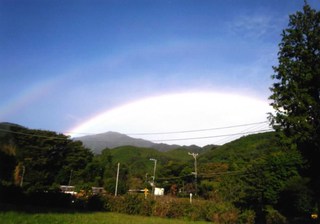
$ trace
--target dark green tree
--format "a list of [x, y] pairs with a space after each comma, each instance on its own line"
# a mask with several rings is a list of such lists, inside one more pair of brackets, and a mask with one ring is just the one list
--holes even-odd
[[[242, 185], [242, 189], [244, 194], [242, 200], [237, 201], [246, 207], [255, 210], [258, 218], [263, 218], [265, 209], [267, 205], [276, 206], [278, 205], [280, 198], [280, 193], [286, 190], [289, 182], [294, 178], [299, 178], [298, 170], [302, 162], [300, 153], [295, 150], [289, 151], [291, 152], [280, 151], [272, 153], [249, 164], [246, 171], [239, 181]], [[290, 201], [286, 201], [287, 204]]]
[[110, 152], [110, 149], [106, 148], [101, 151], [101, 154], [97, 154], [93, 157], [92, 161], [88, 163], [83, 171], [83, 179], [86, 183], [90, 183], [92, 187], [93, 186], [98, 187], [103, 187], [105, 182], [104, 177], [104, 173], [111, 173], [110, 176], [112, 176], [112, 172], [110, 172], [113, 168], [112, 160], [112, 156]]
[[[72, 184], [76, 184], [81, 183], [84, 179], [83, 171], [88, 163], [92, 161], [93, 154], [90, 150], [85, 148], [81, 142], [72, 140], [67, 136], [50, 131], [29, 129], [18, 125], [11, 125], [10, 123], [0, 136], [0, 151], [6, 152], [5, 157], [0, 152], [0, 159], [5, 158], [6, 170], [14, 170], [14, 176], [15, 184], [19, 184], [25, 190], [29, 192], [56, 190], [58, 186], [68, 184], [72, 179]], [[6, 173], [11, 175], [12, 171]]]
[[273, 69], [275, 73], [272, 77], [275, 81], [271, 88], [272, 94], [269, 98], [273, 101], [271, 104], [275, 110], [275, 114], [270, 115], [271, 124], [278, 133], [284, 146], [288, 148], [297, 148], [306, 160], [308, 164], [308, 169], [303, 173], [311, 179], [311, 185], [314, 192], [318, 204], [320, 204], [320, 141], [320, 12], [312, 8], [305, 2], [303, 10], [289, 16], [289, 21], [288, 28], [283, 31], [282, 36], [282, 40], [279, 45], [280, 49], [278, 55], [279, 65]]
[[0, 145], [0, 185], [5, 183], [8, 184], [12, 184], [13, 182], [14, 174], [14, 170], [17, 162], [15, 156], [16, 150], [13, 146], [9, 145]]

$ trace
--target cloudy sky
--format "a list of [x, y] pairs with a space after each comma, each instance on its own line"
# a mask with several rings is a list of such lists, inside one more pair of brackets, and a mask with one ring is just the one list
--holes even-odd
[[[254, 123], [251, 130], [257, 130], [265, 120], [264, 116], [267, 111], [268, 97], [270, 93], [272, 66], [277, 64], [277, 55], [282, 29], [286, 28], [289, 15], [301, 9], [304, 4], [302, 0], [126, 0], [77, 1], [65, 0], [0, 0], [0, 121], [12, 122], [31, 128], [50, 130], [77, 135], [81, 133], [97, 133], [101, 131], [116, 131], [133, 134], [157, 132], [162, 133], [192, 131], [188, 136], [181, 136], [177, 138], [195, 138], [190, 142], [180, 142], [184, 144], [198, 143], [196, 139], [219, 135], [223, 132], [205, 133], [196, 130], [211, 129]], [[316, 9], [320, 8], [320, 0], [308, 0], [309, 4]], [[223, 114], [234, 112], [239, 116], [232, 115], [223, 119]], [[250, 130], [247, 126], [240, 130], [233, 130], [234, 133]], [[257, 116], [249, 113], [248, 110], [258, 109]], [[158, 140], [161, 136], [150, 136], [149, 139]], [[162, 111], [155, 117], [147, 117], [157, 112]], [[167, 136], [162, 139], [172, 139], [178, 136]], [[242, 106], [248, 103], [247, 112]], [[214, 143], [213, 138], [205, 140]], [[220, 120], [228, 120], [225, 124]]]

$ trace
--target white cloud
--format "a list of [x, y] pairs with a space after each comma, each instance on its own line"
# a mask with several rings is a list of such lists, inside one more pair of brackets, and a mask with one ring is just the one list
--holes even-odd
[[273, 33], [278, 31], [278, 29], [280, 33], [279, 24], [279, 20], [274, 17], [270, 15], [258, 14], [254, 14], [250, 15], [242, 15], [236, 18], [235, 20], [228, 24], [229, 29], [232, 34], [242, 37], [256, 39], [262, 38], [264, 36], [269, 33]]
[[[244, 132], [264, 130], [268, 128], [266, 123], [252, 126], [224, 129], [210, 130], [198, 132], [183, 132], [187, 130], [192, 130], [207, 129], [266, 121], [267, 114], [271, 109], [267, 102], [236, 94], [226, 93], [200, 92], [183, 93], [166, 95], [144, 99], [124, 105], [102, 113], [96, 116], [70, 131], [72, 136], [80, 136], [76, 133], [86, 133], [90, 134], [99, 133], [110, 131], [116, 131], [121, 133], [132, 134], [132, 137], [136, 137], [135, 133], [179, 132], [180, 133], [154, 134], [139, 136], [145, 139], [163, 143], [188, 145], [193, 144], [201, 145], [223, 143], [241, 136], [241, 135], [230, 136], [230, 134], [240, 133]], [[209, 136], [219, 136], [223, 137], [219, 137], [205, 138]], [[174, 141], [171, 139], [185, 139]]]

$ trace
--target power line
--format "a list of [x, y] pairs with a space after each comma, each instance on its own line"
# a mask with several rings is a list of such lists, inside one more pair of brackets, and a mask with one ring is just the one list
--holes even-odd
[[159, 182], [160, 181], [171, 180], [180, 179], [193, 176], [195, 174], [189, 174], [187, 175], [175, 177], [160, 178], [157, 178]]
[[[191, 137], [185, 138], [181, 138], [163, 139], [155, 139], [149, 140], [147, 141], [156, 142], [175, 141], [191, 140], [204, 139], [215, 138], [226, 137], [228, 138], [241, 135], [255, 134], [259, 133], [263, 133], [271, 131], [273, 131], [272, 127], [268, 129], [256, 130], [257, 131], [244, 132], [234, 133], [221, 135], [207, 136]], [[87, 142], [106, 142], [106, 140], [98, 140], [93, 137], [91, 138], [93, 139], [86, 139]]]
[[[269, 129], [257, 130], [256, 131], [244, 132], [235, 133], [219, 135], [209, 136], [205, 136], [193, 137], [183, 138], [161, 139], [149, 140], [154, 142], [169, 141], [178, 141], [189, 140], [206, 139], [213, 138], [226, 137], [230, 137], [234, 136], [252, 134], [261, 133], [266, 132], [274, 130], [270, 128]], [[212, 130], [217, 130], [228, 129], [232, 128], [249, 126], [259, 124], [259, 128], [261, 124], [267, 123], [267, 121], [263, 122], [249, 123], [245, 124], [214, 128], [204, 129], [192, 130], [169, 132], [150, 133], [146, 133], [126, 134], [129, 135], [143, 135], [170, 134], [187, 133], [196, 132], [200, 132]], [[31, 134], [22, 132], [18, 132], [4, 129], [0, 129], [0, 132], [4, 132], [23, 135], [49, 139], [66, 140], [68, 137], [67, 138], [41, 135], [37, 134]], [[103, 140], [88, 140], [86, 141], [105, 142], [104, 140]], [[254, 126], [253, 129], [257, 129]], [[251, 129], [253, 128], [249, 128], [249, 130]]]
[[172, 134], [189, 133], [196, 132], [200, 132], [216, 130], [228, 129], [233, 128], [249, 126], [253, 125], [262, 124], [268, 123], [268, 121], [265, 121], [261, 122], [251, 123], [236, 125], [220, 127], [209, 128], [205, 129], [187, 130], [176, 131], [168, 132], [159, 132], [141, 133], [127, 133], [127, 135], [157, 135]]
[[[263, 128], [265, 128], [265, 123], [261, 122], [259, 122], [261, 123], [256, 126], [251, 127], [253, 126], [251, 126], [241, 131], [243, 132], [247, 132], [258, 131], [262, 129]], [[224, 142], [228, 142], [232, 140], [234, 140], [235, 137], [233, 136], [229, 136], [227, 137], [219, 140], [214, 144], [218, 144], [219, 146], [219, 144]]]
[[[228, 129], [233, 128], [242, 127], [260, 124], [265, 124], [269, 122], [267, 121], [260, 121], [262, 122], [248, 123], [242, 124], [229, 126], [215, 127], [203, 129], [187, 130], [173, 131], [155, 132], [151, 132], [133, 133], [124, 133], [122, 134], [131, 135], [157, 135], [174, 134], [185, 133], [200, 132], [216, 130]], [[98, 134], [100, 133], [78, 132], [74, 132], [66, 131], [68, 132], [63, 132], [68, 134], [83, 135], [93, 135]]]
[[249, 132], [244, 132], [229, 134], [220, 135], [210, 136], [193, 137], [185, 138], [177, 138], [171, 139], [153, 140], [149, 140], [154, 142], [165, 141], [177, 141], [188, 140], [205, 139], [210, 138], [227, 137], [241, 135], [254, 134], [258, 133], [262, 133], [274, 130], [270, 128], [271, 129], [266, 129], [257, 131]]
[[[48, 136], [36, 134], [31, 134], [22, 132], [18, 132], [4, 129], [0, 129], [0, 132], [4, 132], [16, 134], [28, 136], [37, 137], [41, 138], [52, 139], [65, 140], [69, 137], [66, 136], [65, 138], [61, 137]], [[61, 134], [56, 134], [59, 135]]]

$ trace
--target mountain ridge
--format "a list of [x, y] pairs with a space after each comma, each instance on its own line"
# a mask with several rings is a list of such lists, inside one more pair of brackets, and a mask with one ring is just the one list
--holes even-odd
[[[147, 148], [152, 148], [157, 150], [163, 152], [178, 148], [183, 146], [177, 145], [171, 145], [163, 143], [156, 143], [146, 140], [139, 138], [134, 138], [124, 134], [112, 131], [91, 135], [88, 135], [79, 137], [75, 137], [74, 140], [78, 140], [82, 142], [86, 147], [91, 149], [94, 153], [99, 154], [103, 149], [108, 148], [113, 149], [122, 146], [131, 146]], [[193, 146], [193, 148], [201, 148], [197, 146]]]

